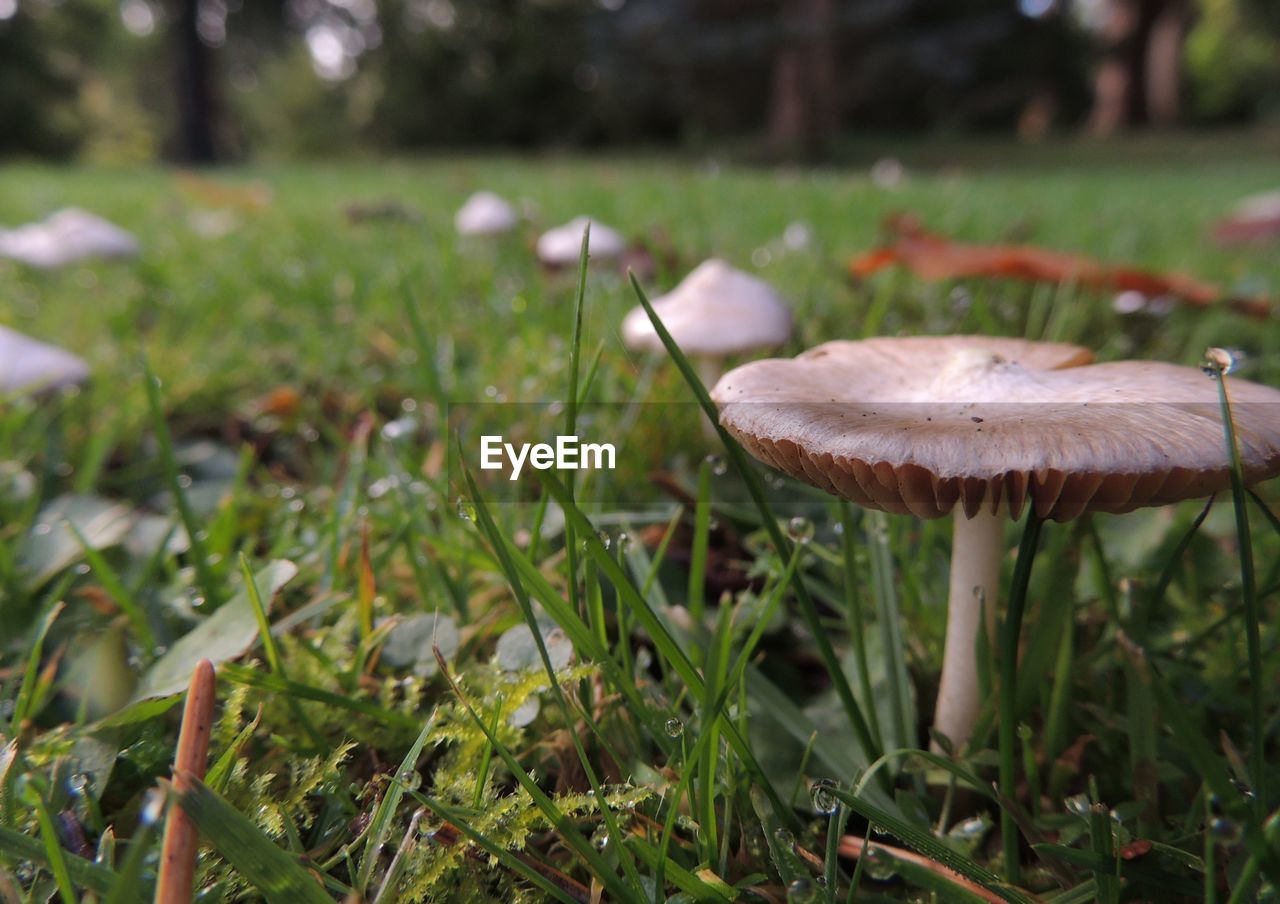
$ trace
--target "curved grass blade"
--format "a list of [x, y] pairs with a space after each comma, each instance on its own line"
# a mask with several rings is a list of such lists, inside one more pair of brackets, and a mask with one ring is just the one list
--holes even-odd
[[279, 847], [251, 821], [192, 774], [186, 773], [187, 790], [173, 792], [178, 803], [223, 857], [272, 904], [332, 904], [332, 900], [318, 880], [291, 855]]

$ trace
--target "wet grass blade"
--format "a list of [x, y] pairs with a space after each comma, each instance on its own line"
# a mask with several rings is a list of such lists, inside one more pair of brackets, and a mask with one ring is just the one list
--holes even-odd
[[1261, 656], [1260, 619], [1251, 534], [1248, 513], [1248, 501], [1244, 485], [1243, 470], [1226, 383], [1227, 368], [1218, 367], [1216, 375], [1225, 442], [1229, 451], [1231, 487], [1240, 560], [1241, 593], [1244, 605], [1249, 677], [1248, 687], [1252, 749], [1251, 778], [1255, 817], [1260, 819], [1267, 806], [1267, 795], [1265, 785], [1265, 740], [1262, 695], [1263, 678]]
[[[785, 536], [767, 502], [760, 479], [741, 447], [719, 423], [718, 411], [697, 374], [696, 369], [683, 354], [654, 310], [633, 272], [629, 277], [634, 291], [661, 341], [693, 393], [704, 414], [715, 428], [735, 469], [745, 484], [773, 545], [784, 559], [790, 556], [792, 544]], [[801, 575], [797, 573], [792, 584], [802, 616], [814, 639], [821, 660], [860, 742], [869, 757], [879, 756], [880, 750], [874, 740], [866, 719], [855, 698], [811, 596]]]
[[148, 358], [144, 351], [140, 357], [152, 429], [157, 443], [163, 474], [188, 537], [190, 548], [190, 558], [195, 570], [196, 580], [207, 602], [208, 609], [212, 610], [224, 600], [224, 588], [211, 566], [202, 528], [191, 505], [181, 481], [171, 436], [164, 414], [159, 381], [152, 371]]
[[[67, 855], [63, 858], [63, 866], [73, 883], [102, 895], [110, 895], [118, 883], [118, 874], [106, 867], [73, 855]], [[0, 851], [15, 861], [28, 861], [46, 868], [50, 866], [48, 849], [39, 840], [4, 826], [0, 826]], [[141, 896], [135, 894], [126, 899], [131, 902], [140, 900]]]
[[[390, 831], [391, 823], [407, 787], [400, 779], [391, 783], [375, 811], [370, 826], [354, 888], [361, 895], [367, 889], [383, 845]], [[395, 773], [397, 779], [414, 769], [424, 747], [435, 725], [437, 711], [433, 710]]]
[[201, 833], [270, 904], [332, 904], [332, 900], [318, 880], [293, 856], [279, 847], [252, 822], [193, 775], [187, 774], [187, 790], [175, 793], [179, 805], [186, 811]]
[[831, 792], [840, 800], [871, 823], [887, 830], [910, 848], [1006, 900], [1018, 904], [1034, 904], [1034, 899], [1021, 890], [1003, 882], [996, 874], [988, 870], [910, 822], [879, 808], [862, 797], [835, 787]]

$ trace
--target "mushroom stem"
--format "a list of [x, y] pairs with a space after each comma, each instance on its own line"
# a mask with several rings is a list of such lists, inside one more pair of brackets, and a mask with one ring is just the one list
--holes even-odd
[[995, 605], [998, 594], [1000, 563], [1003, 546], [1004, 514], [983, 510], [968, 519], [958, 507], [955, 513], [947, 624], [941, 682], [934, 715], [933, 729], [949, 738], [955, 750], [967, 743], [980, 707], [977, 662], [977, 646], [979, 629], [987, 631], [988, 648], [995, 649]]
[[[722, 373], [722, 362], [721, 358], [700, 355], [695, 358], [695, 366], [700, 380], [707, 391], [709, 393], [719, 380]], [[709, 440], [713, 441], [717, 439], [718, 435], [715, 424], [703, 413], [701, 417], [703, 435]]]

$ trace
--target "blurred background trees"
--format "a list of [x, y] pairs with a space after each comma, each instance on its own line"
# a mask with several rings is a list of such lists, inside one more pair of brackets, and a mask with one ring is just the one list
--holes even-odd
[[833, 139], [852, 134], [1015, 130], [1025, 138], [1084, 128], [1102, 136], [1131, 128], [1259, 123], [1280, 116], [1280, 4], [1272, 0], [0, 0], [0, 153], [131, 162], [161, 156], [184, 161], [474, 147], [694, 146], [730, 138], [777, 157], [812, 159], [824, 155]]

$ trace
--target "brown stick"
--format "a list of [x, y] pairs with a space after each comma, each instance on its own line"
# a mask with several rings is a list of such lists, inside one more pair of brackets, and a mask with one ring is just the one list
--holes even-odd
[[[204, 658], [196, 664], [188, 691], [174, 763], [172, 789], [179, 794], [189, 789], [189, 777], [201, 778], [205, 775], [213, 722], [216, 691], [214, 665]], [[182, 807], [175, 803], [168, 810], [155, 900], [156, 904], [191, 904], [199, 831]]]

